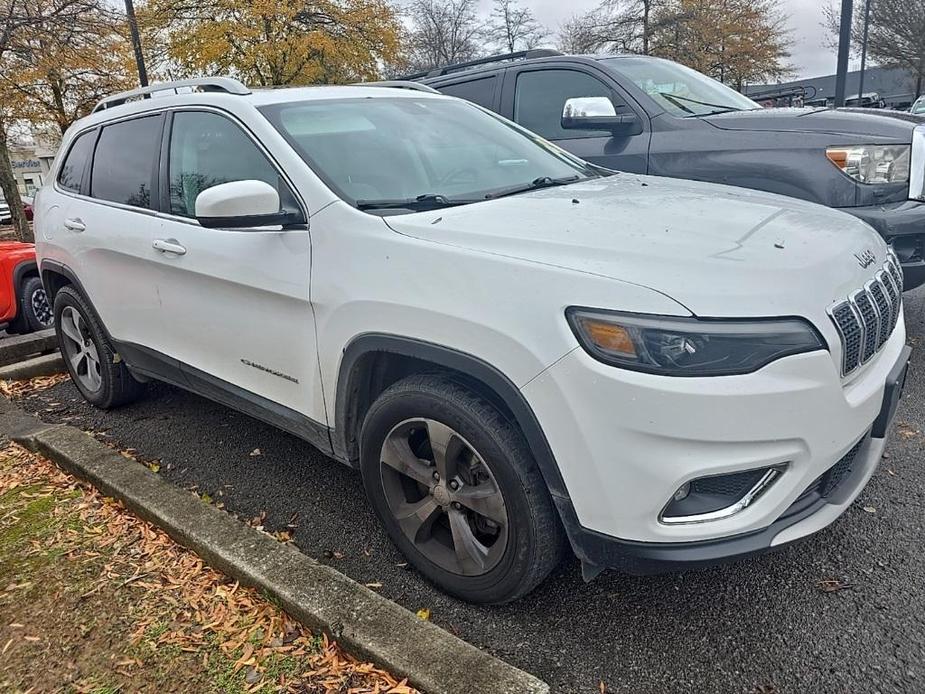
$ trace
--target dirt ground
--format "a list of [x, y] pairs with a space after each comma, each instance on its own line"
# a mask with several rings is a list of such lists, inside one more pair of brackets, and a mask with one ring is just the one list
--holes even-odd
[[268, 600], [204, 565], [196, 555], [173, 542], [167, 535], [43, 459], [12, 443], [0, 448], [0, 692], [48, 692], [244, 692], [265, 691], [411, 694], [415, 690], [369, 664], [354, 661], [326, 639], [307, 632]]

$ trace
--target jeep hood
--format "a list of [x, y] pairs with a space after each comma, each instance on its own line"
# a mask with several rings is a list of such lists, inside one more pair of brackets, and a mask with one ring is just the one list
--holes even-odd
[[[667, 294], [699, 316], [802, 316], [818, 319], [828, 305], [862, 286], [885, 260], [886, 244], [868, 225], [847, 214], [782, 196], [698, 182], [625, 174], [616, 175], [443, 210], [385, 217], [384, 221], [396, 232], [424, 240], [610, 278], [639, 285]], [[876, 264], [862, 269], [860, 259], [868, 250], [874, 254]]]
[[887, 111], [857, 110], [837, 110], [822, 108], [775, 108], [718, 114], [699, 119], [721, 130], [786, 132], [801, 133], [822, 133], [840, 136], [845, 141], [841, 144], [864, 144], [884, 141], [909, 143], [912, 139], [912, 132], [916, 125], [925, 122], [925, 118], [903, 114], [900, 118]]

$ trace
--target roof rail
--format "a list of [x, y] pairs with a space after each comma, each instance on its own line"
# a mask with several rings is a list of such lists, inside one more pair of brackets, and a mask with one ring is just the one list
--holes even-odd
[[204, 92], [220, 92], [238, 95], [248, 95], [252, 92], [242, 83], [236, 79], [228, 77], [203, 77], [183, 80], [159, 83], [150, 86], [123, 92], [107, 97], [98, 102], [94, 108], [93, 113], [117, 106], [138, 98], [150, 98], [155, 93], [163, 91], [173, 91], [178, 95], [181, 88], [189, 88]]
[[428, 93], [439, 94], [440, 92], [432, 87], [418, 82], [406, 80], [386, 80], [382, 81], [363, 83], [355, 83], [355, 86], [389, 87], [394, 88], [414, 90]]
[[526, 60], [538, 58], [560, 56], [564, 54], [554, 49], [532, 49], [506, 54], [491, 56], [445, 66], [400, 77], [400, 81], [416, 80], [428, 77], [436, 77], [482, 65], [505, 61]]

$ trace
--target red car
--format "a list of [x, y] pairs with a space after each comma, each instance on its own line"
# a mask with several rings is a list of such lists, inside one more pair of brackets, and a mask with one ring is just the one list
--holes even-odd
[[0, 242], [0, 324], [6, 323], [7, 333], [25, 333], [47, 328], [53, 326], [53, 314], [38, 274], [34, 244], [12, 241]]

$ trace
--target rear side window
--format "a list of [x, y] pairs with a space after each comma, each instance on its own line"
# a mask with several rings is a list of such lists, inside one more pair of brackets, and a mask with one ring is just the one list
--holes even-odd
[[76, 192], [80, 190], [83, 174], [92, 153], [96, 130], [80, 134], [75, 140], [65, 158], [58, 176], [58, 182], [64, 188]]
[[93, 160], [91, 183], [91, 195], [96, 198], [143, 208], [150, 208], [152, 204], [152, 194], [153, 176], [160, 144], [162, 116], [156, 115], [125, 121], [106, 126], [102, 129]]
[[[561, 116], [567, 99], [581, 97], [607, 97], [614, 101], [613, 91], [600, 80], [583, 72], [563, 69], [522, 72], [518, 75], [516, 83], [514, 114], [515, 122], [547, 139], [556, 140], [595, 137], [611, 137], [610, 131], [590, 131], [566, 130], [561, 127]], [[618, 103], [614, 102], [615, 107], [620, 111]]]
[[284, 211], [293, 211], [299, 209], [287, 186], [281, 182], [277, 171], [256, 145], [235, 123], [220, 115], [204, 112], [177, 112], [173, 117], [169, 158], [169, 183], [170, 213], [181, 216], [195, 217], [195, 200], [202, 191], [220, 184], [244, 180], [264, 181], [278, 190]]
[[497, 79], [493, 74], [492, 76], [475, 80], [448, 85], [440, 87], [438, 90], [447, 95], [464, 99], [471, 102], [490, 109], [494, 107], [494, 92]]

